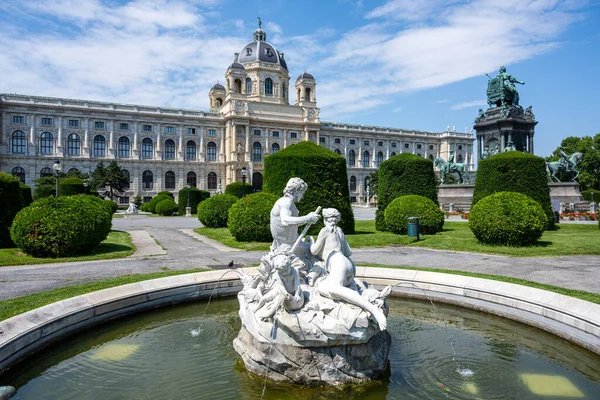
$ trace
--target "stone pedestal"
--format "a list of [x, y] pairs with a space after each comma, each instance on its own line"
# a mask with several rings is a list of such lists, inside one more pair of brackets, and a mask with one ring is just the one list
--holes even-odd
[[553, 182], [548, 184], [550, 191], [550, 197], [554, 200], [558, 200], [562, 203], [568, 204], [571, 203], [575, 203], [575, 204], [583, 202], [583, 197], [580, 192], [579, 185], [577, 182]]
[[247, 369], [258, 375], [272, 380], [305, 385], [314, 385], [325, 384], [338, 385], [350, 383], [359, 383], [380, 377], [388, 368], [388, 356], [391, 344], [391, 336], [388, 331], [381, 331], [374, 335], [367, 343], [331, 345], [327, 346], [303, 347], [273, 343], [267, 343], [256, 340], [243, 326], [233, 344], [235, 350], [243, 360]]
[[186, 212], [185, 216], [187, 217], [191, 217], [192, 216], [191, 211], [191, 207], [186, 207]]
[[438, 202], [441, 204], [448, 205], [453, 204], [453, 210], [448, 209], [448, 211], [455, 211], [459, 209], [463, 211], [468, 211], [470, 210], [473, 194], [474, 184], [444, 184], [439, 186], [438, 191]]

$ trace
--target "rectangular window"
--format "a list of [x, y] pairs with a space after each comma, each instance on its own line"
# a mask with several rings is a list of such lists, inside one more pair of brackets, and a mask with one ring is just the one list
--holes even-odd
[[290, 134], [290, 138], [293, 139], [297, 139], [297, 134], [298, 136], [297, 132], [291, 132]]
[[369, 141], [367, 140], [365, 140], [364, 143], [365, 146], [369, 146]]
[[407, 143], [405, 143], [404, 146], [405, 149], [408, 149], [409, 148], [409, 144]]
[[52, 118], [42, 118], [41, 120], [41, 124], [44, 125], [52, 125]]
[[276, 138], [280, 137], [280, 132], [278, 131], [273, 131], [272, 134], [273, 137], [278, 137]]
[[341, 142], [340, 138], [335, 138], [334, 140], [335, 144], [340, 144]]
[[463, 146], [461, 145], [459, 145], [458, 148], [460, 150], [462, 150]]
[[129, 204], [130, 198], [125, 196], [121, 196], [119, 199], [119, 203], [122, 204]]
[[379, 141], [378, 144], [378, 146], [382, 147], [383, 146], [383, 142], [381, 141]]
[[255, 136], [259, 136], [261, 135], [261, 131], [260, 129], [257, 129], [253, 130], [253, 135]]
[[397, 143], [396, 142], [392, 142], [391, 145], [392, 148], [396, 148], [397, 147]]
[[166, 126], [165, 129], [165, 133], [174, 133], [175, 131], [175, 127], [173, 126]]
[[354, 139], [350, 139], [349, 143], [350, 141], [350, 145], [354, 145], [355, 144], [355, 140]]
[[22, 124], [24, 123], [24, 117], [22, 116], [13, 116], [12, 121], [13, 119], [13, 123]]
[[351, 203], [356, 203], [357, 198], [355, 196], [351, 196], [350, 199]]
[[153, 128], [152, 130], [152, 125], [143, 125], [143, 131], [146, 132], [152, 132]]
[[194, 128], [187, 128], [187, 131], [188, 135], [195, 135], [196, 133], [196, 129]]
[[324, 143], [326, 142], [326, 138], [324, 137], [320, 137], [319, 139], [320, 143]]
[[119, 125], [119, 129], [122, 130], [129, 130], [129, 124], [127, 123], [120, 123]]
[[434, 146], [433, 145], [429, 145], [429, 150], [433, 150], [434, 148]]
[[207, 135], [210, 136], [216, 136], [216, 129], [208, 129], [207, 131]]
[[[95, 129], [104, 129], [105, 127], [105, 122], [101, 121], [95, 121]], [[70, 122], [71, 124], [71, 121]]]
[[[69, 120], [69, 127], [72, 128], [78, 128], [79, 126], [79, 120]], [[102, 126], [103, 128], [104, 124], [102, 121]], [[99, 122], [95, 123], [98, 124], [98, 123]]]
[[422, 145], [421, 147], [421, 144], [417, 144], [417, 149], [421, 149]]

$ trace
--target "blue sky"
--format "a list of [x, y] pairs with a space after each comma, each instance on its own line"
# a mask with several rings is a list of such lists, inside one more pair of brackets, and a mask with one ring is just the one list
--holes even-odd
[[600, 2], [593, 0], [389, 0], [368, 1], [338, 0], [319, 1], [259, 0], [0, 0], [0, 93], [15, 93], [197, 109], [208, 109], [208, 90], [217, 80], [223, 81], [225, 70], [239, 51], [250, 41], [260, 14], [268, 41], [285, 54], [292, 82], [306, 69], [317, 78], [317, 98], [322, 120], [435, 131], [444, 131], [448, 125], [460, 131], [470, 130], [479, 108], [485, 108], [486, 73], [494, 76], [501, 65], [506, 65], [510, 74], [527, 83], [519, 88], [522, 106], [532, 105], [537, 120], [535, 153], [546, 157], [566, 136], [593, 135], [600, 132], [600, 115], [596, 98], [600, 92]]

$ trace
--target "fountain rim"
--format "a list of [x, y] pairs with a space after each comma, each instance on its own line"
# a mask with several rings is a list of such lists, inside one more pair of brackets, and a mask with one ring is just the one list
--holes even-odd
[[[148, 280], [101, 290], [56, 302], [18, 315], [0, 322], [0, 371], [11, 367], [25, 358], [58, 340], [75, 333], [114, 319], [167, 305], [219, 297], [234, 296], [244, 287], [233, 270], [216, 270]], [[600, 305], [549, 291], [508, 283], [479, 278], [434, 272], [358, 266], [356, 276], [377, 287], [389, 285], [393, 286], [391, 295], [398, 297], [426, 299], [473, 309], [515, 320], [546, 331], [572, 342], [600, 356]], [[244, 268], [251, 275], [257, 268]]]

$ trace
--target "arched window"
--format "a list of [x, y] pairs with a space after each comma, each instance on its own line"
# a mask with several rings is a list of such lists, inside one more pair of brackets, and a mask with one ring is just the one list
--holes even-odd
[[24, 154], [26, 152], [26, 148], [27, 142], [25, 133], [22, 131], [18, 130], [13, 132], [12, 137], [12, 153], [20, 154]]
[[80, 138], [78, 134], [70, 134], [67, 139], [67, 154], [70, 155], [80, 155], [81, 153], [81, 142]]
[[356, 190], [357, 181], [355, 176], [351, 176], [350, 179], [350, 185], [349, 190], [354, 191]]
[[383, 153], [380, 151], [379, 151], [376, 156], [376, 166], [378, 169], [380, 165], [383, 160]]
[[280, 149], [280, 147], [278, 143], [273, 143], [271, 147], [271, 153], [275, 153], [279, 151]]
[[93, 145], [93, 155], [96, 157], [104, 157], [106, 152], [106, 140], [104, 136], [100, 135], [96, 135], [94, 138]]
[[130, 174], [128, 170], [123, 169], [122, 172], [124, 178], [122, 182], [122, 186], [124, 190], [129, 190], [130, 188]]
[[234, 92], [237, 93], [241, 93], [241, 89], [242, 85], [241, 81], [238, 77], [234, 82]]
[[118, 157], [121, 158], [129, 158], [130, 156], [130, 141], [128, 137], [123, 136], [119, 138], [118, 143]]
[[207, 143], [206, 150], [206, 161], [216, 161], [217, 157], [217, 145], [213, 142], [212, 141]]
[[14, 167], [12, 171], [12, 175], [17, 177], [23, 183], [25, 183], [25, 170], [21, 167]]
[[221, 107], [223, 102], [221, 98], [217, 98], [215, 102], [217, 108]]
[[351, 167], [355, 167], [356, 161], [355, 151], [354, 150], [350, 150], [348, 154], [348, 166]]
[[311, 89], [309, 88], [305, 88], [305, 101], [311, 101]]
[[208, 174], [207, 181], [207, 187], [209, 190], [212, 189], [217, 189], [217, 174], [213, 172], [211, 172]]
[[165, 151], [164, 156], [166, 160], [173, 160], [175, 157], [175, 144], [174, 140], [168, 138], [165, 142]]
[[191, 186], [193, 187], [197, 187], [197, 176], [195, 172], [191, 171], [187, 173], [187, 175], [186, 184]]
[[339, 149], [335, 149], [334, 151], [337, 155], [341, 155], [341, 151]]
[[263, 175], [259, 172], [254, 172], [252, 175], [252, 184], [253, 192], [258, 192], [262, 190], [263, 184]]
[[365, 150], [363, 153], [362, 164], [363, 167], [368, 168], [370, 165], [370, 155], [369, 151]]
[[246, 86], [246, 94], [248, 95], [252, 94], [252, 80], [250, 78], [246, 78], [245, 82]]
[[40, 138], [40, 153], [43, 154], [53, 154], [54, 152], [54, 141], [52, 133], [48, 132], [43, 132]]
[[265, 80], [264, 87], [265, 95], [268, 96], [272, 96], [273, 94], [273, 82], [271, 78], [266, 78]]
[[196, 142], [191, 140], [186, 143], [186, 160], [196, 160], [197, 156], [196, 155]]
[[145, 170], [142, 174], [142, 185], [143, 189], [147, 190], [151, 190], [153, 187], [153, 173], [149, 170]]
[[66, 172], [69, 174], [76, 174], [80, 172], [79, 169], [75, 168], [71, 168]]
[[429, 154], [431, 155], [428, 156], [429, 160], [433, 161], [434, 159], [433, 155]]
[[172, 171], [167, 171], [165, 174], [165, 189], [175, 189], [175, 179], [176, 181], [175, 173]]
[[53, 170], [47, 166], [40, 171], [40, 177], [44, 177], [53, 176], [54, 174]]
[[153, 143], [152, 139], [148, 138], [144, 138], [142, 141], [142, 158], [147, 159], [152, 158], [153, 156]]
[[254, 142], [252, 150], [252, 161], [254, 162], [258, 162], [262, 161], [262, 157], [261, 144], [258, 142]]

